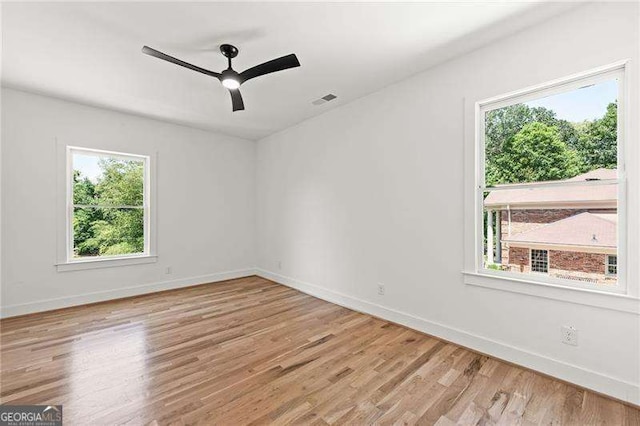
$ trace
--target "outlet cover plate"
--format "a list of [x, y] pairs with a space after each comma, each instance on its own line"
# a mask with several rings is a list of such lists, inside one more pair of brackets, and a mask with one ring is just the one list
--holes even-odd
[[574, 346], [578, 346], [578, 330], [571, 326], [566, 326], [566, 325], [561, 328], [561, 338], [563, 343]]

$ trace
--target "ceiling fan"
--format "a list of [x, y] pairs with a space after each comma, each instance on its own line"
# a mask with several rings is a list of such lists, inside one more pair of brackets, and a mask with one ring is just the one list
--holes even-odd
[[228, 44], [224, 44], [219, 47], [221, 52], [228, 60], [228, 68], [220, 73], [214, 72], [188, 63], [158, 51], [147, 46], [142, 47], [142, 52], [146, 54], [204, 74], [209, 76], [218, 78], [224, 87], [228, 89], [231, 95], [233, 111], [244, 110], [244, 105], [242, 97], [239, 90], [240, 85], [250, 79], [271, 73], [300, 66], [300, 64], [295, 54], [290, 54], [261, 64], [248, 69], [240, 73], [232, 69], [232, 59], [238, 55], [239, 51], [235, 46]]

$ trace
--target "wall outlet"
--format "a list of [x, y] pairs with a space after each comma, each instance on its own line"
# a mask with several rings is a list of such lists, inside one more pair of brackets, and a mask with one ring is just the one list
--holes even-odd
[[277, 263], [277, 267], [280, 271], [282, 268], [282, 263], [283, 262], [279, 261]]
[[165, 268], [165, 274], [172, 274], [172, 268], [173, 267], [169, 266]]
[[561, 329], [561, 338], [563, 343], [574, 346], [578, 346], [578, 330], [571, 326], [563, 326]]
[[385, 285], [381, 283], [379, 283], [378, 286], [378, 294], [380, 295], [384, 295], [385, 293]]

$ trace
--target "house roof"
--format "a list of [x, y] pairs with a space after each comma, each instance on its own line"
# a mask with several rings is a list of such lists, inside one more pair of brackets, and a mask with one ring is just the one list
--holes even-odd
[[613, 248], [617, 248], [617, 214], [596, 214], [585, 212], [537, 228], [502, 239], [508, 243], [523, 243], [522, 245], [532, 244], [573, 246]]
[[609, 180], [617, 178], [617, 169], [599, 168], [580, 175], [574, 177], [566, 180], [569, 181], [574, 181], [603, 180]]
[[[514, 189], [506, 189], [490, 192], [484, 201], [484, 205], [488, 207], [531, 208], [559, 207], [580, 205], [615, 208], [617, 204], [617, 185], [575, 185], [568, 186], [538, 187], [539, 183], [532, 183], [530, 187]], [[616, 179], [618, 170], [601, 168], [564, 180], [564, 182], [571, 182]]]

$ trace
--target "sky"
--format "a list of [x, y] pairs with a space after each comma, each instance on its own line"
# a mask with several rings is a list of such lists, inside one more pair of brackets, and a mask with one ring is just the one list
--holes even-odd
[[556, 112], [556, 118], [563, 119], [572, 122], [581, 122], [585, 120], [592, 120], [596, 118], [600, 118], [605, 114], [607, 105], [612, 102], [616, 102], [618, 89], [616, 80], [610, 80], [598, 84], [575, 90], [550, 96], [524, 103], [531, 107], [544, 107], [552, 110]]
[[[102, 170], [99, 164], [100, 158], [104, 158], [104, 156], [97, 155], [83, 154], [73, 153], [73, 169], [80, 171], [82, 177], [86, 177], [95, 184], [102, 175]], [[137, 161], [135, 160], [126, 160], [129, 161]]]
[[73, 154], [73, 166], [74, 170], [80, 170], [82, 177], [88, 177], [93, 183], [97, 183], [97, 179], [103, 173], [99, 166], [99, 161], [100, 157], [96, 156], [87, 155], [79, 154]]

